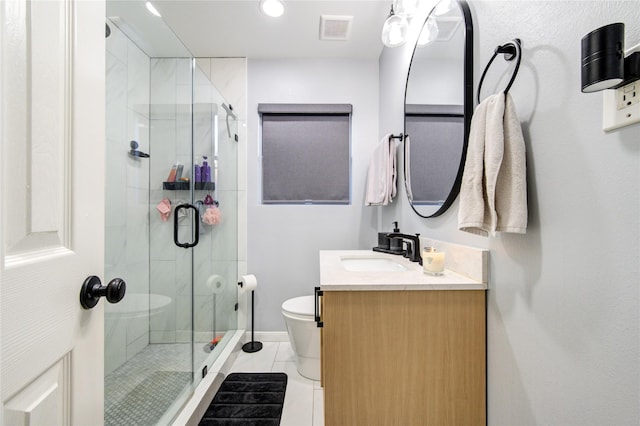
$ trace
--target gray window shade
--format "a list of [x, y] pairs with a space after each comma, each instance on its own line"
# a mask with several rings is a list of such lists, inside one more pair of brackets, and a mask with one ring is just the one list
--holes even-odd
[[455, 116], [417, 115], [408, 115], [405, 120], [406, 131], [410, 138], [411, 149], [410, 168], [412, 186], [413, 204], [441, 204], [447, 197], [455, 180], [459, 166], [464, 133], [464, 118]]
[[262, 118], [262, 195], [263, 203], [329, 203], [348, 204], [350, 200], [350, 119], [351, 105], [318, 105], [262, 104], [258, 108]]

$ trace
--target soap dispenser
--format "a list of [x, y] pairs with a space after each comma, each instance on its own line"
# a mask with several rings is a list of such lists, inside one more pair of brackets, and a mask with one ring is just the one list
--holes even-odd
[[[390, 247], [389, 247], [391, 252], [399, 254], [403, 252], [403, 242], [402, 238], [397, 237], [395, 238], [390, 238]], [[399, 233], [400, 231], [397, 220], [393, 222], [394, 226], [393, 233]]]

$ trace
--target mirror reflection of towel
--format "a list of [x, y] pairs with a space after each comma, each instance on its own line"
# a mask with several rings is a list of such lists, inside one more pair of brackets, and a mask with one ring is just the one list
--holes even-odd
[[411, 188], [411, 178], [410, 163], [411, 165], [410, 156], [411, 148], [409, 135], [405, 135], [404, 140], [404, 165], [405, 187], [406, 191], [409, 202], [413, 203], [413, 196]]
[[527, 215], [526, 160], [524, 138], [512, 98], [509, 94], [499, 93], [488, 97], [478, 105], [472, 119], [467, 155], [460, 192], [460, 202], [458, 218], [458, 226], [460, 230], [485, 236], [499, 232], [526, 233]]

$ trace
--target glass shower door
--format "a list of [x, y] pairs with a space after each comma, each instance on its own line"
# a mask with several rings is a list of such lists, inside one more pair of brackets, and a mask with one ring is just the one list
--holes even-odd
[[194, 148], [194, 167], [203, 166], [205, 161], [211, 169], [211, 184], [200, 185], [196, 183], [193, 202], [201, 212], [200, 234], [199, 243], [194, 249], [194, 367], [196, 383], [204, 376], [227, 343], [233, 331], [237, 329], [236, 309], [237, 299], [237, 149], [237, 119], [235, 113], [200, 68], [196, 66], [194, 70], [193, 122]]
[[[184, 57], [162, 58], [150, 56], [150, 50], [143, 50], [144, 43], [127, 33], [133, 27], [133, 21], [126, 23], [127, 8], [141, 5], [134, 3], [108, 3], [108, 12], [114, 19], [107, 19], [109, 30], [106, 55], [107, 71], [107, 160], [105, 273], [124, 278], [127, 284], [126, 296], [118, 305], [105, 305], [105, 425], [167, 424], [191, 393], [193, 388], [193, 287], [193, 251], [177, 247], [174, 242], [174, 218], [178, 219], [178, 237], [183, 240], [192, 239], [193, 214], [186, 213], [177, 218], [175, 206], [192, 201], [191, 189], [180, 178], [190, 176], [192, 152], [192, 59], [185, 49]], [[172, 169], [178, 163], [182, 164], [182, 176]]]

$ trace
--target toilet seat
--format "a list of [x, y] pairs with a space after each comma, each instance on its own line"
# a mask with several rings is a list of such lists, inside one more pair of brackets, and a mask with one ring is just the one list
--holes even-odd
[[313, 295], [308, 296], [303, 296], [290, 299], [286, 300], [282, 305], [282, 312], [296, 316], [302, 316], [307, 317], [314, 318], [315, 314], [315, 299]]

